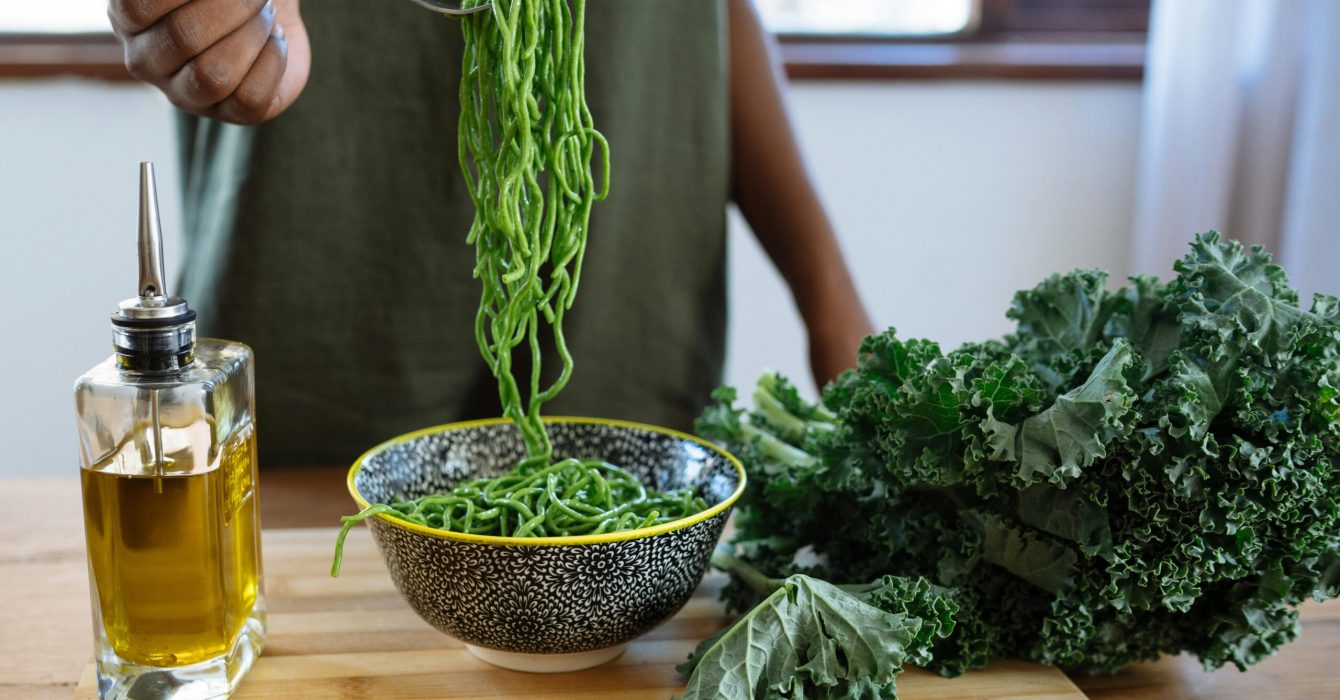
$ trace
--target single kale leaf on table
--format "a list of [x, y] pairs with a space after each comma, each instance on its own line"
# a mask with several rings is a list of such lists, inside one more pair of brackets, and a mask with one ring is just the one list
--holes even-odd
[[[1008, 313], [1018, 328], [1004, 339], [968, 344], [945, 354], [935, 342], [899, 338], [893, 330], [866, 338], [856, 366], [825, 388], [821, 404], [807, 403], [783, 377], [764, 375], [749, 410], [735, 406], [735, 392], [721, 389], [696, 430], [737, 452], [750, 474], [750, 489], [737, 509], [735, 559], [756, 571], [729, 566], [728, 606], [744, 613], [764, 599], [770, 611], [743, 620], [808, 616], [820, 581], [923, 580], [956, 609], [944, 636], [925, 639], [927, 657], [903, 644], [888, 663], [927, 663], [949, 676], [1008, 655], [1087, 673], [1111, 673], [1133, 662], [1189, 650], [1209, 668], [1255, 664], [1298, 635], [1296, 604], [1340, 595], [1340, 301], [1320, 294], [1304, 310], [1281, 269], [1259, 248], [1247, 249], [1212, 232], [1197, 236], [1168, 284], [1144, 276], [1113, 292], [1100, 270], [1055, 275], [1016, 296]], [[786, 682], [816, 684], [825, 663], [785, 650], [781, 666], [756, 655], [774, 653], [760, 644], [750, 662], [774, 697], [785, 697]], [[886, 666], [835, 653], [862, 677], [883, 684]], [[757, 581], [793, 577], [789, 586], [765, 593]], [[732, 664], [730, 644], [701, 654]], [[815, 650], [852, 641], [823, 632]], [[818, 697], [886, 697], [848, 693]]]
[[930, 661], [929, 649], [935, 640], [953, 632], [952, 616], [957, 609], [951, 591], [940, 589], [923, 580], [884, 577], [868, 586], [841, 587], [797, 573], [783, 580], [771, 579], [733, 555], [723, 552], [714, 557], [714, 564], [741, 577], [757, 594], [768, 594], [737, 622], [700, 644], [680, 670], [692, 674], [681, 700], [717, 698], [896, 698], [895, 678], [905, 663], [924, 665]]

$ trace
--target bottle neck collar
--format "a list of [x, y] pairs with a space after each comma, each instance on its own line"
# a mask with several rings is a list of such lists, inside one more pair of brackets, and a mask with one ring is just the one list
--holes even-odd
[[191, 320], [169, 324], [149, 325], [119, 323], [114, 315], [113, 320], [113, 341], [117, 365], [124, 370], [142, 373], [165, 373], [183, 370], [191, 366], [194, 360], [195, 331], [194, 314], [191, 312]]

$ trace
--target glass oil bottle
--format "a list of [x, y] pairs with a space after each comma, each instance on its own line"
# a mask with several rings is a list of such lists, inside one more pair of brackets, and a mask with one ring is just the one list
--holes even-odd
[[265, 637], [256, 464], [252, 353], [243, 343], [195, 338], [195, 314], [183, 299], [168, 295], [163, 281], [162, 244], [152, 163], [140, 164], [139, 291], [111, 316], [115, 353], [77, 380], [75, 389], [99, 698], [196, 700], [227, 697], [260, 653]]

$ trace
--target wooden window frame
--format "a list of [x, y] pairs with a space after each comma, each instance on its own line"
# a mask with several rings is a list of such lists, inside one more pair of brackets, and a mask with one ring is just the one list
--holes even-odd
[[785, 34], [779, 37], [788, 74], [794, 79], [927, 79], [1142, 80], [1149, 11], [1149, 0], [1088, 0], [1083, 5], [1072, 0], [979, 0], [970, 27], [960, 34], [919, 38]]
[[124, 52], [119, 39], [110, 32], [78, 34], [0, 33], [0, 78], [39, 78], [74, 76], [114, 81], [133, 81], [123, 64]]
[[[954, 79], [1115, 80], [1138, 81], [1143, 77], [1148, 6], [1147, 0], [1085, 0], [1091, 5], [1076, 7], [1073, 0], [980, 0], [972, 27], [963, 33], [945, 36], [910, 38], [782, 34], [779, 38], [788, 75], [794, 79], [880, 79], [935, 80]], [[83, 34], [0, 34], [0, 78], [35, 78], [75, 76], [115, 81], [133, 80], [124, 67], [122, 46], [111, 32]]]

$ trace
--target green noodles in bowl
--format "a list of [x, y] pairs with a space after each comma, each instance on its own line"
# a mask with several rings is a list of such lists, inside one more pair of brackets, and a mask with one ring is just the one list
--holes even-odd
[[[529, 670], [570, 670], [601, 663], [618, 655], [625, 643], [676, 613], [697, 587], [732, 506], [744, 488], [744, 472], [735, 458], [709, 443], [683, 433], [640, 424], [589, 418], [547, 418], [545, 424], [553, 443], [553, 459], [598, 460], [619, 466], [651, 492], [688, 494], [706, 508], [641, 527], [579, 534], [511, 537], [443, 529], [403, 519], [403, 513], [382, 512], [366, 519], [397, 588], [414, 610], [434, 627], [465, 642], [472, 653], [496, 665]], [[362, 455], [349, 472], [349, 490], [360, 507], [409, 502], [434, 494], [448, 494], [459, 484], [508, 473], [527, 455], [525, 443], [510, 421], [496, 419], [433, 427], [393, 439]]]

